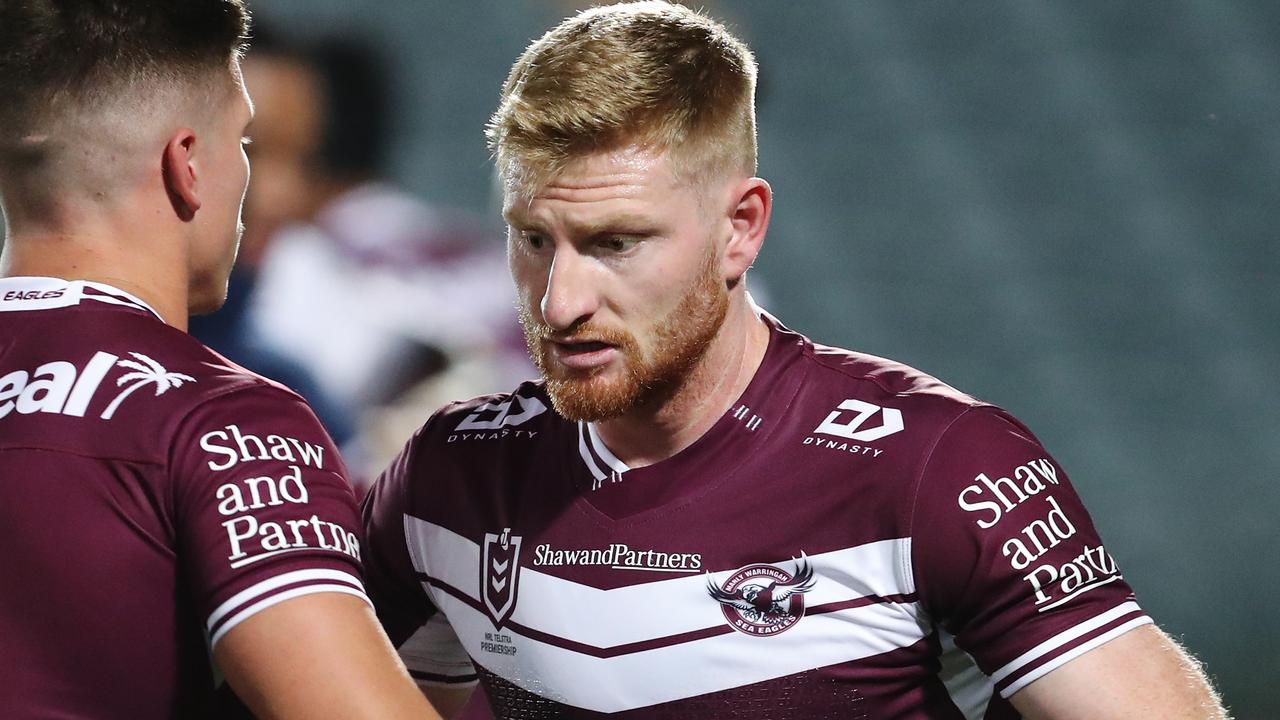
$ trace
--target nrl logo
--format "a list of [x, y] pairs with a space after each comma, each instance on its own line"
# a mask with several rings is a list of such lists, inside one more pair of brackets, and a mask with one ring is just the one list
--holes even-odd
[[480, 570], [481, 598], [487, 614], [497, 630], [501, 628], [515, 609], [519, 571], [519, 554], [522, 537], [511, 535], [511, 529], [506, 527], [501, 534], [487, 533], [484, 538], [482, 563]]
[[805, 609], [804, 595], [814, 587], [816, 579], [806, 555], [802, 551], [800, 559], [793, 559], [794, 569], [790, 572], [776, 565], [757, 564], [744, 567], [731, 574], [722, 585], [716, 585], [708, 573], [707, 589], [712, 598], [719, 602], [725, 618], [735, 630], [753, 636], [770, 636], [784, 631], [795, 625], [803, 617]]

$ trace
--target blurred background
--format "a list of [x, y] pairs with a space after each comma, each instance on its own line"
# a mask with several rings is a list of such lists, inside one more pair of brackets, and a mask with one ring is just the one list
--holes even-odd
[[[1280, 290], [1280, 4], [1258, 0], [1110, 1], [960, 0], [725, 0], [703, 3], [756, 50], [761, 67], [759, 114], [761, 172], [776, 192], [775, 216], [754, 280], [766, 308], [816, 340], [901, 360], [1012, 411], [1033, 429], [1067, 469], [1144, 607], [1204, 661], [1238, 719], [1280, 718]], [[255, 0], [263, 35], [245, 68], [258, 107], [245, 250], [229, 307], [195, 328], [198, 334], [243, 363], [304, 390], [367, 479], [442, 402], [510, 387], [530, 371], [514, 321], [492, 170], [481, 134], [508, 69], [525, 45], [582, 3], [541, 0], [466, 3], [437, 0]]]

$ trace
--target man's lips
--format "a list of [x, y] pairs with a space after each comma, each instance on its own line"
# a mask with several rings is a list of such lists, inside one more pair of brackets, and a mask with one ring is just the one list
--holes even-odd
[[589, 370], [602, 366], [614, 358], [619, 351], [617, 346], [604, 342], [591, 340], [567, 341], [549, 340], [548, 344], [555, 359], [563, 365], [572, 369]]

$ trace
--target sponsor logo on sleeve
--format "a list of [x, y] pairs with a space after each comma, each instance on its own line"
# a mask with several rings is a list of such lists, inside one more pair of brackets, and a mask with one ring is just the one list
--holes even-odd
[[1077, 528], [1051, 492], [1060, 485], [1057, 468], [1049, 458], [1041, 458], [1019, 465], [1007, 476], [991, 477], [982, 472], [957, 495], [957, 504], [963, 510], [975, 515], [974, 522], [982, 532], [1001, 528], [1001, 522], [1008, 514], [1024, 505], [1039, 507], [1044, 514], [1029, 521], [1001, 544], [1001, 553], [1013, 570], [1019, 572], [1032, 591], [1037, 612], [1042, 612], [1059, 606], [1084, 593], [1123, 578], [1115, 562], [1101, 544], [1095, 546], [1083, 545], [1076, 557], [1062, 557], [1060, 552], [1053, 563], [1044, 559], [1052, 550], [1077, 535]]
[[817, 579], [804, 552], [798, 560], [793, 559], [793, 568], [788, 570], [779, 565], [767, 564], [754, 564], [736, 570], [722, 583], [718, 584], [707, 574], [707, 593], [719, 603], [726, 621], [736, 630], [748, 635], [760, 637], [776, 635], [794, 626], [804, 616], [805, 606], [804, 595], [814, 588]]
[[539, 398], [514, 395], [509, 399], [499, 403], [485, 403], [477, 408], [454, 428], [459, 431], [472, 430], [496, 430], [504, 427], [520, 425], [547, 411], [545, 404]]
[[291, 505], [307, 506], [310, 500], [309, 492], [303, 477], [303, 468], [325, 469], [324, 447], [287, 436], [272, 434], [260, 436], [242, 431], [238, 425], [230, 424], [205, 433], [200, 439], [200, 446], [207, 454], [206, 464], [210, 470], [217, 472], [229, 471], [245, 463], [276, 461], [272, 466], [288, 463], [286, 471], [272, 474], [242, 477], [221, 484], [214, 490], [218, 513], [227, 519], [221, 523], [227, 535], [229, 553], [227, 559], [232, 568], [239, 568], [276, 555], [303, 550], [326, 550], [339, 552], [360, 560], [359, 539], [342, 525], [324, 520], [314, 513], [307, 517], [265, 520], [257, 515], [262, 510]]
[[44, 413], [83, 418], [108, 374], [117, 367], [128, 371], [116, 378], [117, 393], [97, 417], [106, 420], [112, 419], [124, 401], [141, 389], [149, 388], [151, 397], [157, 397], [196, 380], [188, 375], [169, 371], [152, 358], [142, 353], [130, 352], [131, 359], [120, 359], [117, 355], [99, 351], [82, 368], [70, 362], [56, 361], [45, 363], [32, 370], [16, 370], [0, 376], [0, 420], [15, 412], [21, 415]]
[[521, 536], [512, 535], [510, 528], [506, 528], [500, 534], [486, 533], [484, 540], [480, 572], [481, 594], [484, 607], [496, 630], [500, 631], [515, 609], [519, 579]]
[[[883, 449], [868, 444], [905, 430], [902, 412], [896, 409], [878, 406], [855, 399], [846, 399], [833, 410], [826, 417], [804, 441], [804, 445], [877, 458], [883, 453]], [[872, 419], [879, 415], [878, 421]]]
[[458, 424], [453, 432], [447, 438], [448, 443], [476, 440], [496, 440], [510, 436], [518, 438], [531, 438], [537, 435], [537, 431], [512, 429], [546, 412], [548, 407], [538, 398], [513, 395], [510, 399], [497, 403], [486, 403], [478, 407]]

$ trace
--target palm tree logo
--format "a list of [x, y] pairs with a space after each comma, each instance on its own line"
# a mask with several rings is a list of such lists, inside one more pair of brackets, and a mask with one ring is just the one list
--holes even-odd
[[155, 397], [159, 396], [171, 389], [181, 386], [185, 382], [196, 382], [194, 378], [188, 375], [179, 373], [171, 373], [153, 359], [141, 353], [129, 352], [138, 361], [124, 360], [117, 361], [117, 366], [135, 371], [123, 375], [115, 381], [118, 387], [131, 383], [108, 406], [101, 416], [102, 419], [110, 419], [124, 399], [137, 390], [149, 384], [155, 384]]

